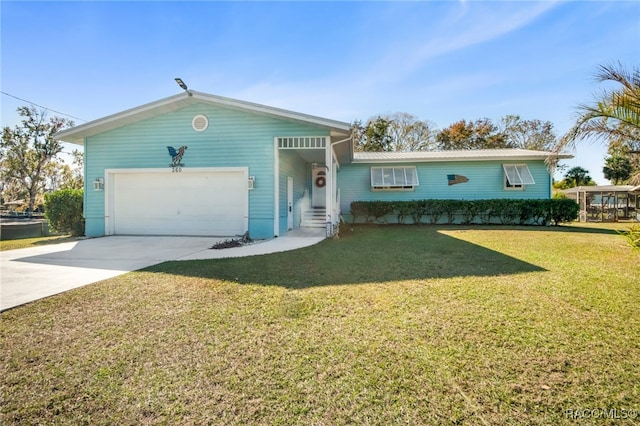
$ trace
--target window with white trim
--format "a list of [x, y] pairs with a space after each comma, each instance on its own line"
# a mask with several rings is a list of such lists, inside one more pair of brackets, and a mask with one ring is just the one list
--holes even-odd
[[525, 185], [531, 185], [535, 184], [533, 177], [527, 165], [525, 164], [503, 164], [504, 176], [504, 188], [507, 189], [520, 190], [524, 189]]
[[402, 167], [371, 167], [371, 184], [372, 190], [413, 190], [419, 184], [416, 167], [408, 166]]

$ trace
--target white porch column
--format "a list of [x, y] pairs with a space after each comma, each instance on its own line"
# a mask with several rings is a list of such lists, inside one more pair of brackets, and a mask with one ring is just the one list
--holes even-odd
[[280, 173], [279, 168], [279, 153], [278, 138], [274, 136], [274, 201], [274, 236], [278, 237], [280, 233], [279, 230], [279, 177]]
[[[331, 141], [331, 137], [327, 135], [326, 142], [325, 152], [326, 178], [325, 196], [326, 214], [325, 223], [330, 222], [332, 227], [333, 221], [332, 215], [334, 208], [334, 198], [333, 196], [335, 184], [333, 177], [333, 169], [334, 167]], [[327, 235], [332, 229], [327, 228]]]

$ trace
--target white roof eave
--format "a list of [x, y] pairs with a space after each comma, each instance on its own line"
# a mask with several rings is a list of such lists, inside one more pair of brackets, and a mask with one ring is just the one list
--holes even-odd
[[248, 111], [263, 115], [309, 124], [330, 129], [331, 135], [350, 135], [350, 125], [347, 123], [253, 103], [197, 92], [191, 90], [189, 94], [183, 93], [146, 104], [79, 125], [59, 132], [54, 135], [56, 140], [83, 145], [84, 138], [102, 133], [143, 120], [181, 109], [197, 102], [207, 103], [239, 110]]
[[133, 108], [92, 121], [58, 132], [54, 135], [55, 139], [63, 141], [82, 145], [85, 137], [92, 136], [149, 118], [165, 113], [174, 111], [189, 105], [193, 103], [193, 99], [185, 94], [180, 94], [174, 96]]
[[[500, 152], [492, 152], [495, 150], [455, 151], [427, 151], [418, 153], [414, 152], [403, 155], [403, 153], [382, 153], [378, 156], [374, 155], [358, 155], [364, 153], [355, 153], [353, 163], [382, 164], [406, 163], [415, 162], [444, 162], [459, 161], [463, 162], [476, 161], [544, 161], [552, 154], [544, 151], [514, 150], [500, 150]], [[557, 158], [562, 159], [574, 158], [572, 154], [559, 154]]]

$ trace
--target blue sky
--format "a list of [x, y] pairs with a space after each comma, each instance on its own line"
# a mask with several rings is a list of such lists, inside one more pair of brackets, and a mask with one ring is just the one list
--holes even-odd
[[[591, 101], [602, 87], [592, 79], [597, 65], [621, 62], [629, 67], [640, 63], [640, 1], [537, 2], [469, 1], [429, 2], [167, 2], [1, 2], [1, 91], [85, 120], [92, 120], [181, 92], [173, 79], [179, 76], [194, 90], [260, 103], [347, 122], [392, 112], [407, 112], [443, 128], [460, 119], [472, 120], [487, 117], [497, 122], [505, 114], [519, 114], [522, 118], [552, 121], [559, 136], [573, 124], [577, 104]], [[581, 143], [575, 152], [576, 158], [565, 164], [585, 167], [599, 184], [606, 184], [601, 171], [607, 148], [600, 144]], [[2, 126], [18, 124], [15, 108], [26, 103], [2, 94]]]

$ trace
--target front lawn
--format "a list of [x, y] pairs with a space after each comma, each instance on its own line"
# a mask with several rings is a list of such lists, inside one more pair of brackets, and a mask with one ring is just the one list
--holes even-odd
[[622, 236], [606, 227], [566, 227], [358, 226], [345, 228], [341, 238], [292, 252], [245, 258], [165, 263], [4, 312], [0, 334], [3, 356], [1, 375], [3, 424], [300, 424], [309, 425], [386, 424], [574, 424], [579, 416], [590, 416], [589, 424], [631, 424], [640, 407], [640, 252], [631, 250]]
[[57, 236], [39, 237], [10, 240], [0, 240], [0, 251], [13, 250], [15, 249], [28, 248], [44, 245], [55, 244], [66, 242], [76, 241], [78, 239], [69, 235], [55, 235]]

